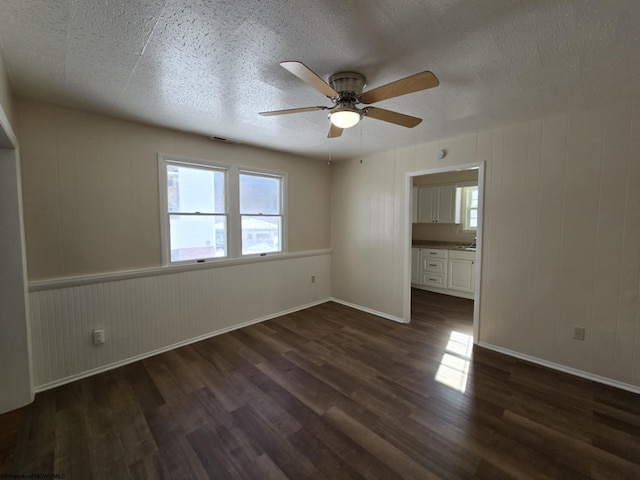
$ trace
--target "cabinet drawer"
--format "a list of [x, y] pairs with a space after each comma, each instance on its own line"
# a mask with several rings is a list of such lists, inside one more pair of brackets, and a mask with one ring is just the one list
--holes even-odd
[[433, 258], [423, 257], [422, 262], [423, 260], [423, 272], [440, 273], [446, 273], [446, 259], [435, 257]]
[[421, 253], [424, 259], [431, 258], [444, 258], [446, 259], [448, 255], [447, 256], [448, 251], [444, 249], [432, 249], [422, 248]]
[[444, 275], [427, 272], [423, 274], [423, 285], [444, 288], [446, 288], [446, 280]]

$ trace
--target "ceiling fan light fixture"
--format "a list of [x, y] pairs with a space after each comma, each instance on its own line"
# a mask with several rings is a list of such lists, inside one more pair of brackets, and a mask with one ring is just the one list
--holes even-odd
[[323, 79], [301, 62], [295, 61], [280, 62], [281, 66], [331, 100], [335, 104], [331, 107], [323, 106], [316, 106], [259, 112], [260, 116], [268, 116], [308, 112], [318, 110], [329, 110], [328, 117], [331, 124], [327, 138], [336, 138], [341, 136], [344, 130], [357, 125], [364, 116], [411, 129], [421, 123], [423, 119], [372, 106], [357, 108], [359, 104], [369, 105], [373, 103], [439, 86], [439, 81], [432, 72], [424, 71], [367, 91], [363, 93], [366, 83], [366, 79], [362, 74], [355, 72], [338, 72], [331, 75], [327, 83]]
[[354, 126], [359, 122], [363, 115], [358, 111], [352, 109], [346, 108], [340, 108], [335, 110], [334, 110], [329, 114], [329, 118], [332, 124], [338, 127], [343, 129], [350, 128]]

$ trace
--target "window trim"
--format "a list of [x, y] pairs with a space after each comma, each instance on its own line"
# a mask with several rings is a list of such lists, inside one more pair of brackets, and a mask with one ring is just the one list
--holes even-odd
[[[221, 263], [253, 258], [286, 254], [288, 250], [288, 210], [287, 206], [288, 176], [286, 172], [271, 170], [249, 166], [229, 164], [203, 159], [199, 159], [175, 155], [158, 153], [158, 174], [160, 206], [159, 204], [162, 267], [173, 267], [191, 265], [201, 265], [205, 263]], [[167, 176], [166, 168], [168, 164], [181, 164], [216, 169], [225, 171], [225, 200], [227, 223], [227, 255], [223, 257], [214, 257], [196, 260], [171, 261], [170, 231], [168, 205]], [[239, 190], [239, 173], [244, 173], [275, 177], [279, 177], [281, 181], [281, 190], [280, 194], [282, 226], [281, 250], [277, 252], [268, 252], [242, 255], [242, 237]]]
[[[469, 209], [470, 199], [468, 193], [466, 189], [469, 187], [476, 187], [479, 193], [479, 185], [474, 182], [467, 182], [458, 184], [461, 189], [461, 207], [460, 212], [462, 228], [462, 232], [467, 233], [476, 233], [479, 227], [473, 228], [469, 228], [469, 215], [468, 215], [470, 208]], [[475, 208], [478, 209], [479, 207]]]
[[280, 238], [281, 249], [276, 252], [271, 252], [271, 254], [281, 254], [287, 252], [287, 240], [288, 236], [287, 225], [286, 199], [287, 185], [287, 177], [286, 173], [239, 166], [237, 178], [238, 180], [238, 212], [239, 220], [238, 224], [239, 230], [239, 248], [240, 250], [238, 258], [247, 258], [265, 256], [269, 252], [263, 253], [242, 254], [242, 216], [261, 216], [253, 214], [241, 214], [239, 207], [240, 196], [239, 185], [239, 177], [242, 173], [251, 175], [276, 178], [280, 179], [280, 215], [265, 214], [264, 216], [272, 217], [275, 216], [280, 216], [281, 220], [281, 240]]

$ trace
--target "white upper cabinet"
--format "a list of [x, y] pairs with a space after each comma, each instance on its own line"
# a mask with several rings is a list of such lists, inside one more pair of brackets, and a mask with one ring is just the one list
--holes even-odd
[[438, 206], [436, 220], [439, 223], [459, 223], [459, 208], [460, 204], [457, 196], [458, 189], [454, 186], [442, 186], [437, 188]]
[[412, 187], [411, 194], [411, 223], [418, 223], [418, 192], [419, 188], [417, 187]]
[[448, 224], [459, 223], [460, 198], [459, 189], [454, 185], [444, 185], [446, 186], [422, 187], [418, 187], [417, 212], [417, 223], [444, 223]]
[[434, 211], [437, 210], [437, 202], [436, 191], [437, 187], [418, 187], [418, 214], [417, 223], [435, 223], [434, 215]]

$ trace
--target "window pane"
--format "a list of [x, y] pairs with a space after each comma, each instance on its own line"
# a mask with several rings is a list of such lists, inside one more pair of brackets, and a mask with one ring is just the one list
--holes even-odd
[[224, 191], [225, 185], [225, 171], [205, 168], [201, 168], [171, 164], [167, 164], [168, 212], [183, 213], [225, 213], [225, 195]]
[[478, 206], [478, 187], [476, 186], [477, 187], [472, 187], [471, 191], [470, 200], [470, 207], [473, 208], [477, 208]]
[[282, 218], [278, 216], [242, 216], [242, 254], [245, 255], [272, 252], [278, 252], [282, 250], [281, 241]]
[[477, 209], [471, 209], [469, 213], [469, 223], [468, 227], [473, 228], [477, 228]]
[[244, 173], [239, 175], [240, 201], [240, 214], [280, 214], [280, 192], [281, 178], [249, 174]]
[[226, 242], [226, 216], [170, 215], [170, 228], [171, 262], [219, 257], [225, 257], [227, 249]]
[[463, 223], [463, 230], [477, 230], [477, 224], [478, 192], [478, 186], [471, 186], [463, 187]]

